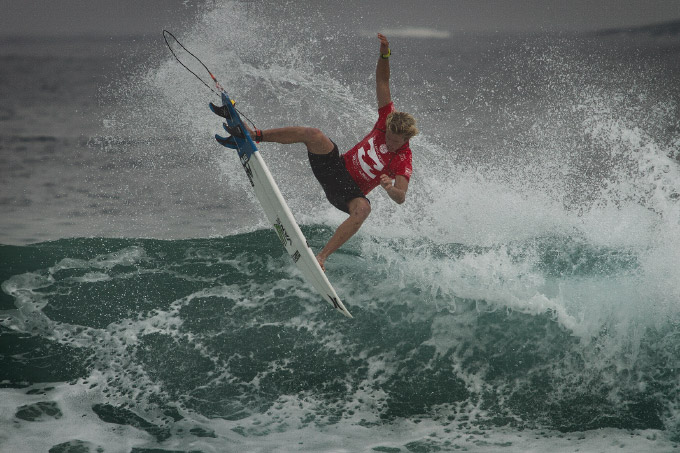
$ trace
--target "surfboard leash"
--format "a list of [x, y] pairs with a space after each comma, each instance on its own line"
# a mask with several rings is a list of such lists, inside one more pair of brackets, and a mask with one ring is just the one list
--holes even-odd
[[[206, 65], [195, 55], [190, 51], [170, 32], [164, 29], [163, 34], [164, 39], [167, 46], [170, 51], [179, 64], [198, 79], [204, 85], [214, 93], [220, 97], [221, 92], [226, 92], [217, 79]], [[198, 75], [182, 62], [173, 49], [168, 40], [168, 35], [185, 51], [201, 64], [208, 73], [215, 85], [215, 88], [220, 91], [215, 90]], [[255, 123], [242, 112], [234, 106], [234, 109], [256, 129]], [[233, 99], [231, 103], [234, 103]]]

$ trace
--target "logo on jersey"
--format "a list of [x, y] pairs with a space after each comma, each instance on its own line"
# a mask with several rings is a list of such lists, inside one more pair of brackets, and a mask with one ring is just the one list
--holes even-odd
[[380, 160], [376, 152], [374, 141], [375, 137], [371, 137], [368, 142], [368, 149], [362, 147], [358, 149], [357, 157], [361, 168], [368, 177], [372, 179], [376, 177], [384, 167], [383, 163]]

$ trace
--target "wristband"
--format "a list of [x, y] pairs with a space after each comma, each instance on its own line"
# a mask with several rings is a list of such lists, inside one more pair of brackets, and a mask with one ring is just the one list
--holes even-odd
[[263, 134], [261, 130], [259, 129], [255, 129], [255, 142], [259, 144], [262, 140], [263, 138]]
[[382, 54], [380, 55], [382, 59], [389, 59], [389, 58], [391, 55], [391, 49], [388, 48], [388, 53], [386, 54]]

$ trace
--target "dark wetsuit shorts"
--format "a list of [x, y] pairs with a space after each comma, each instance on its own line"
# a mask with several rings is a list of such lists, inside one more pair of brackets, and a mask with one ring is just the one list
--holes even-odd
[[321, 155], [308, 152], [309, 161], [313, 172], [316, 178], [322, 186], [327, 198], [332, 205], [344, 212], [349, 213], [348, 202], [355, 198], [366, 198], [357, 184], [353, 179], [346, 168], [344, 163], [344, 159], [340, 156], [337, 145], [334, 143], [334, 148], [330, 153]]

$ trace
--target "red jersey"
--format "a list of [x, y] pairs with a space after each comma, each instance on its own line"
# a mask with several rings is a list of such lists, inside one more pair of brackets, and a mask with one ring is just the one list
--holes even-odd
[[386, 120], [388, 115], [395, 110], [394, 106], [392, 102], [378, 110], [379, 117], [371, 132], [355, 146], [344, 154], [345, 166], [354, 180], [365, 195], [380, 184], [380, 175], [385, 174], [394, 179], [398, 175], [404, 176], [409, 181], [412, 173], [412, 155], [408, 140], [396, 153], [388, 152], [385, 135], [386, 131]]

